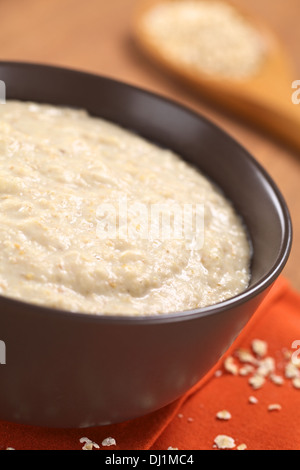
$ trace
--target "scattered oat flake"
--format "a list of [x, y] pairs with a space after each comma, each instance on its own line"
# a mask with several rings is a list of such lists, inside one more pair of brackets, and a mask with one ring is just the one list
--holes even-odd
[[221, 449], [232, 449], [237, 446], [236, 445], [234, 440], [232, 437], [225, 435], [219, 435], [215, 438], [214, 442], [220, 450]]
[[249, 403], [252, 404], [256, 404], [258, 403], [258, 399], [256, 397], [252, 396], [250, 396], [249, 399]]
[[15, 449], [11, 447], [7, 447], [6, 450], [10, 451], [15, 450]]
[[259, 365], [256, 371], [256, 374], [261, 376], [266, 377], [273, 373], [275, 369], [275, 361], [272, 357], [268, 357], [264, 359], [260, 361], [259, 360]]
[[214, 376], [218, 378], [222, 376], [222, 371], [221, 370], [217, 370], [214, 375], [216, 375]]
[[272, 404], [268, 406], [268, 411], [278, 411], [282, 410], [282, 409], [281, 405], [277, 404]]
[[268, 346], [266, 342], [258, 339], [254, 339], [256, 340], [253, 340], [251, 345], [252, 347], [253, 352], [259, 357], [261, 358], [265, 356], [267, 354]]
[[244, 363], [255, 364], [257, 363], [257, 359], [253, 356], [249, 350], [243, 349], [241, 348], [236, 351], [236, 355], [240, 361], [240, 362]]
[[253, 373], [254, 369], [254, 367], [252, 365], [248, 364], [246, 365], [241, 368], [240, 367], [239, 374], [242, 376], [247, 376], [252, 373]]
[[286, 378], [291, 379], [296, 378], [299, 376], [299, 372], [297, 367], [291, 362], [290, 362], [286, 365], [285, 370], [285, 374]]
[[224, 366], [225, 370], [233, 375], [237, 375], [238, 373], [238, 367], [235, 363], [233, 357], [230, 356], [226, 358], [224, 362]]
[[171, 446], [170, 447], [169, 446], [167, 450], [180, 450], [177, 448], [175, 448]]
[[270, 376], [270, 380], [276, 385], [280, 386], [284, 384], [284, 380], [283, 377], [280, 376], [275, 374], [271, 374]]
[[300, 389], [300, 378], [298, 377], [297, 377], [293, 379], [292, 382], [293, 386], [297, 389]]
[[293, 352], [285, 348], [281, 351], [283, 352], [283, 356], [285, 360], [290, 360], [292, 356], [293, 353], [291, 353]]
[[100, 448], [98, 444], [92, 441], [88, 438], [87, 437], [83, 437], [80, 439], [80, 443], [84, 443], [84, 447], [83, 445], [82, 450], [93, 450], [93, 448], [99, 449]]
[[182, 419], [183, 418], [183, 414], [181, 413], [180, 413], [176, 416], [178, 416], [178, 418]]
[[190, 422], [194, 422], [194, 418], [190, 417], [186, 419], [188, 420], [186, 421]]
[[263, 376], [255, 374], [254, 376], [249, 379], [249, 383], [255, 391], [261, 388], [265, 383], [265, 379]]
[[116, 445], [116, 440], [114, 438], [110, 437], [107, 438], [102, 441], [102, 446], [107, 446], [105, 447]]
[[244, 444], [240, 444], [237, 448], [237, 450], [242, 450], [240, 451], [244, 450], [247, 450], [247, 445], [243, 443]]
[[299, 369], [300, 369], [300, 357], [298, 356], [295, 357], [291, 359], [293, 364]]
[[233, 417], [232, 416], [230, 412], [226, 410], [221, 410], [223, 411], [219, 411], [216, 415], [217, 419], [222, 420], [228, 421], [229, 420]]

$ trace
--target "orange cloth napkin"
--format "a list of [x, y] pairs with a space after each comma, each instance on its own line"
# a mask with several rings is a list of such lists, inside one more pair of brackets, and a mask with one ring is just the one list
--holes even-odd
[[[86, 437], [100, 445], [100, 449], [119, 450], [166, 450], [171, 447], [181, 450], [209, 450], [214, 448], [214, 440], [217, 435], [227, 435], [233, 438], [237, 446], [244, 443], [249, 450], [300, 450], [300, 390], [293, 385], [292, 380], [284, 377], [284, 368], [288, 362], [286, 350], [297, 353], [292, 347], [293, 342], [300, 339], [300, 295], [294, 291], [285, 279], [280, 277], [266, 299], [225, 356], [234, 355], [237, 348], [251, 348], [251, 344], [254, 339], [261, 339], [268, 343], [268, 355], [275, 359], [277, 374], [285, 378], [284, 385], [276, 385], [268, 378], [261, 389], [254, 391], [248, 382], [249, 377], [239, 375], [235, 376], [224, 369], [224, 356], [219, 362], [196, 386], [180, 399], [161, 410], [135, 420], [121, 424], [83, 429], [52, 429], [0, 422], [0, 449], [11, 447], [18, 450], [27, 449], [40, 450], [60, 450], [83, 449], [79, 438]], [[229, 421], [221, 421], [215, 417], [220, 410], [227, 410], [233, 415]], [[101, 442], [108, 437], [113, 437], [118, 445], [110, 447], [102, 447]], [[283, 408], [278, 411], [268, 411], [268, 405], [279, 404]], [[249, 404], [249, 396], [255, 396], [258, 400], [257, 404]], [[243, 365], [235, 358], [235, 362], [240, 369]], [[223, 371], [221, 376], [215, 374], [216, 371]]]

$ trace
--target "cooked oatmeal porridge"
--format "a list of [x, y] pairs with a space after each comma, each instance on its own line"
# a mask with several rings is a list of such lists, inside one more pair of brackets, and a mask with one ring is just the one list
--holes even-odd
[[[163, 149], [126, 130], [104, 120], [89, 116], [85, 111], [32, 103], [9, 101], [0, 108], [0, 293], [5, 296], [59, 309], [100, 314], [118, 314], [143, 315], [185, 310], [214, 304], [234, 296], [244, 290], [249, 282], [250, 248], [245, 228], [231, 204], [209, 180], [171, 151]], [[196, 249], [192, 239], [189, 245], [185, 238], [156, 238], [138, 236], [143, 229], [133, 205], [137, 202], [149, 208], [154, 204], [204, 206], [204, 241], [201, 249]], [[109, 204], [118, 207], [125, 198], [127, 203], [126, 231], [119, 219], [113, 236], [100, 236], [98, 223], [109, 225], [112, 215], [108, 212], [99, 213], [99, 205]]]

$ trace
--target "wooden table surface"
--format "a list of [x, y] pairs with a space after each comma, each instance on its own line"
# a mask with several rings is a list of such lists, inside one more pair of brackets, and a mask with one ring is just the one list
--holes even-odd
[[[294, 228], [294, 242], [291, 257], [283, 273], [300, 291], [300, 270], [297, 265], [300, 258], [300, 213], [299, 209], [300, 175], [300, 156], [281, 146], [256, 130], [242, 123], [237, 119], [215, 108], [193, 93], [186, 87], [176, 82], [149, 63], [136, 48], [131, 37], [131, 23], [132, 13], [139, 0], [0, 0], [0, 60], [14, 60], [31, 61], [71, 67], [107, 75], [149, 89], [177, 100], [210, 118], [242, 143], [262, 164], [275, 180], [286, 199], [292, 215]], [[268, 21], [281, 38], [292, 60], [295, 72], [294, 79], [300, 79], [300, 30], [299, 26], [300, 10], [300, 0], [234, 0], [236, 4], [245, 6]]]

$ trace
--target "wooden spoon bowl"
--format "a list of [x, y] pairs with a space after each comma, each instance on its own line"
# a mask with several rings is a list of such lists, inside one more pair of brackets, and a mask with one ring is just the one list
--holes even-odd
[[192, 66], [186, 65], [166, 56], [161, 49], [150, 37], [144, 26], [144, 20], [147, 14], [160, 3], [179, 1], [177, 0], [145, 0], [139, 6], [135, 12], [133, 24], [133, 31], [136, 42], [147, 55], [163, 68], [187, 83], [196, 90], [206, 94], [205, 96], [222, 106], [234, 112], [265, 130], [272, 135], [300, 151], [300, 106], [295, 105], [292, 101], [293, 88], [292, 83], [296, 78], [293, 74], [287, 55], [279, 39], [269, 27], [258, 18], [234, 6], [237, 11], [249, 22], [254, 26], [261, 35], [266, 47], [266, 57], [258, 73], [249, 79], [226, 79], [204, 73]]

